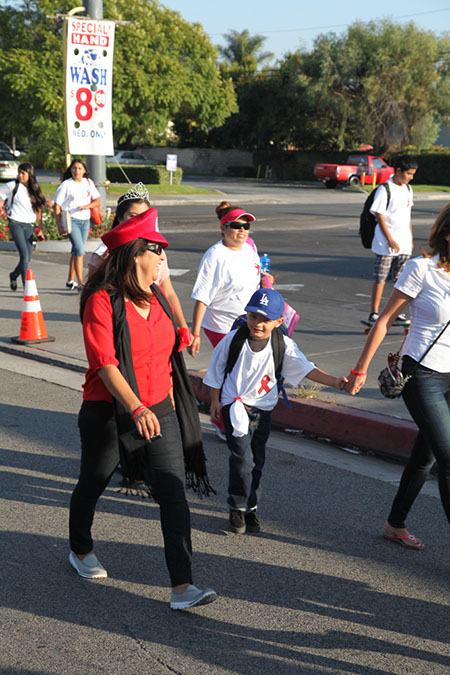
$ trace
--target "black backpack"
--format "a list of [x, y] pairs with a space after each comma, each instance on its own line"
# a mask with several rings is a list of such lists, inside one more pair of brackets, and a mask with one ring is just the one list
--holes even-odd
[[[281, 371], [285, 352], [285, 345], [283, 336], [284, 332], [278, 327], [273, 330], [271, 334], [271, 341], [278, 391], [282, 393], [287, 406], [291, 408], [283, 385], [284, 379], [281, 375]], [[243, 324], [237, 330], [230, 344], [221, 390], [228, 374], [232, 372], [245, 342], [248, 338], [250, 333], [247, 324]]]
[[[364, 203], [363, 210], [360, 216], [360, 225], [359, 232], [363, 247], [367, 249], [371, 248], [377, 221], [375, 215], [370, 211], [378, 188], [371, 192]], [[381, 185], [386, 189], [387, 195], [387, 204], [386, 209], [389, 206], [391, 193], [390, 192], [389, 184], [385, 183]]]

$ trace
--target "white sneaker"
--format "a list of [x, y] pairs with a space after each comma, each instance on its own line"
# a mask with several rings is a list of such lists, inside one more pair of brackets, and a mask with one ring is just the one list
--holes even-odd
[[81, 577], [94, 579], [97, 578], [104, 578], [108, 576], [106, 570], [99, 562], [94, 552], [86, 556], [82, 560], [71, 550], [69, 557], [69, 562], [71, 564]]
[[78, 290], [78, 286], [77, 282], [73, 281], [66, 281], [66, 288], [69, 290]]
[[199, 605], [203, 605], [213, 603], [217, 598], [217, 594], [214, 590], [210, 589], [201, 590], [193, 585], [189, 585], [183, 593], [178, 593], [171, 590], [171, 595], [170, 608], [176, 610], [190, 608]]

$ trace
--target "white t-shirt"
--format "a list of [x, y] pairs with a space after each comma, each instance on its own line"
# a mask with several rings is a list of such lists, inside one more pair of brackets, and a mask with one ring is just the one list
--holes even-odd
[[207, 306], [202, 323], [203, 327], [218, 333], [228, 333], [235, 319], [245, 311], [245, 307], [252, 295], [260, 287], [260, 266], [258, 253], [251, 246], [243, 245], [241, 250], [232, 250], [219, 241], [205, 252], [200, 264], [197, 277], [191, 297], [195, 300], [199, 300]]
[[370, 211], [374, 214], [378, 213], [384, 216], [387, 225], [393, 238], [400, 247], [399, 251], [394, 253], [390, 251], [388, 241], [382, 233], [379, 224], [377, 223], [372, 244], [372, 251], [376, 254], [386, 256], [411, 255], [412, 251], [412, 241], [410, 228], [411, 216], [411, 208], [413, 204], [413, 195], [412, 188], [406, 185], [396, 185], [392, 178], [387, 181], [390, 191], [390, 196], [389, 205], [387, 208], [387, 191], [385, 187], [381, 186], [378, 188]]
[[74, 181], [71, 177], [61, 183], [56, 192], [54, 202], [60, 206], [62, 211], [70, 212], [72, 218], [82, 220], [90, 220], [91, 214], [90, 209], [79, 210], [79, 207], [88, 204], [93, 200], [99, 197], [100, 195], [92, 180], [84, 178], [79, 182]]
[[[36, 220], [36, 215], [32, 208], [31, 202], [27, 188], [21, 183], [19, 183], [17, 192], [15, 194], [11, 210], [8, 216], [13, 220], [22, 223], [34, 223]], [[9, 211], [9, 206], [8, 205], [11, 201], [12, 194], [16, 185], [16, 181], [10, 181], [0, 188], [0, 198], [6, 200], [5, 206]]]
[[[233, 403], [234, 399], [239, 396], [245, 404], [256, 407], [262, 410], [273, 410], [278, 400], [278, 393], [272, 347], [270, 340], [264, 349], [258, 352], [252, 351], [247, 340], [244, 344], [232, 372], [228, 374], [223, 385], [221, 401], [222, 405], [227, 405]], [[281, 374], [289, 383], [295, 386], [309, 373], [315, 368], [314, 363], [310, 362], [298, 348], [295, 342], [287, 336], [283, 336], [285, 344], [285, 351]], [[207, 385], [217, 389], [222, 387], [228, 354], [231, 341], [237, 331], [233, 330], [224, 337], [214, 349], [208, 369], [203, 381]]]
[[[416, 257], [407, 262], [395, 284], [395, 288], [413, 298], [410, 303], [411, 311], [411, 325], [402, 350], [402, 355], [409, 355], [417, 361], [422, 357], [426, 350], [450, 319], [450, 275], [438, 266], [439, 254], [431, 258]], [[439, 372], [450, 372], [450, 325], [420, 364]]]

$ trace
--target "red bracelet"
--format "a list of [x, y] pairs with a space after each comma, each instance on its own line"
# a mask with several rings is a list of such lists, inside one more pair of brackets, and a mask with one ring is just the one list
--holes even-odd
[[135, 418], [138, 413], [142, 410], [147, 409], [146, 406], [142, 405], [141, 405], [135, 409], [131, 414], [132, 420], [135, 421]]
[[200, 334], [193, 334], [193, 338], [200, 338]]
[[352, 369], [351, 367], [351, 374], [358, 376], [366, 376], [367, 374], [367, 372], [358, 372]]

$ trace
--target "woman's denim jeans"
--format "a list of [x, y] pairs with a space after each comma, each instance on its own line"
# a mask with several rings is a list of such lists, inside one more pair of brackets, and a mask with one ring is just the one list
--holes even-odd
[[25, 286], [26, 274], [28, 266], [32, 253], [32, 248], [34, 224], [20, 222], [9, 219], [8, 223], [11, 236], [18, 250], [20, 258], [19, 262], [11, 274], [11, 279], [16, 279], [20, 274], [24, 286]]
[[391, 526], [398, 528], [405, 528], [405, 520], [416, 497], [420, 491], [435, 460], [438, 466], [438, 481], [441, 499], [447, 518], [450, 524], [450, 373], [440, 373], [423, 366], [410, 357], [405, 356], [403, 360], [403, 375], [414, 374], [404, 387], [403, 398], [410, 413], [419, 428], [419, 432], [413, 447], [409, 461], [404, 470], [398, 491], [393, 503], [388, 521]]
[[71, 254], [75, 256], [84, 255], [85, 251], [84, 247], [89, 234], [90, 224], [90, 219], [83, 220], [72, 218], [71, 221], [72, 231], [67, 235], [72, 245]]

